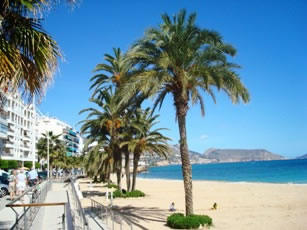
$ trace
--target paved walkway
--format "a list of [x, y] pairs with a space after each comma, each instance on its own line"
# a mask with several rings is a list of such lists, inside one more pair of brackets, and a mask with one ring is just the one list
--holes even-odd
[[[58, 230], [63, 229], [62, 222], [62, 216], [64, 212], [64, 206], [49, 206], [45, 207], [41, 207], [39, 212], [36, 217], [34, 222], [33, 222], [31, 230], [42, 230], [40, 229], [49, 230]], [[67, 184], [61, 183], [53, 183], [51, 188], [46, 197], [46, 199], [44, 203], [50, 203], [67, 202], [67, 198], [66, 191]]]
[[[64, 206], [60, 205], [60, 206], [44, 206], [40, 208], [32, 224], [31, 230], [63, 230], [62, 216], [64, 212]], [[45, 199], [44, 203], [54, 203], [67, 202], [67, 191], [69, 191], [70, 200], [71, 204], [71, 208], [74, 209], [74, 204], [71, 199], [72, 194], [67, 183], [53, 183]], [[0, 230], [7, 230], [12, 227], [16, 220], [16, 216], [14, 212], [11, 208], [6, 207], [0, 210]], [[100, 219], [94, 216], [87, 212], [86, 216], [88, 220], [90, 230], [108, 230], [103, 224]], [[20, 215], [23, 213], [23, 208], [14, 208]], [[29, 203], [30, 199], [25, 195], [23, 203]], [[74, 216], [77, 210], [73, 210]], [[19, 201], [14, 204], [20, 204], [21, 202]]]

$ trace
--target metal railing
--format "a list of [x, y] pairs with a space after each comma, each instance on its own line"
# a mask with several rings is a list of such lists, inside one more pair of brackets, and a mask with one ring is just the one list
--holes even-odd
[[[76, 179], [75, 178], [71, 178], [70, 181], [71, 194], [70, 198], [72, 199], [69, 200], [70, 208], [72, 211], [72, 215], [73, 223], [74, 227], [78, 227], [82, 229], [87, 230], [89, 229], [89, 225], [83, 209], [77, 192], [75, 187], [75, 183]], [[78, 222], [75, 220], [79, 220]]]
[[[91, 211], [99, 218], [103, 221], [105, 221], [105, 224], [113, 230], [114, 230], [116, 225], [119, 225], [120, 230], [122, 230], [125, 222], [128, 226], [129, 226], [130, 230], [133, 230], [133, 226], [132, 224], [128, 222], [123, 220], [123, 219], [120, 215], [116, 214], [115, 213], [112, 209], [112, 205], [110, 206], [106, 206], [95, 200], [91, 198], [89, 198], [91, 201]], [[111, 221], [111, 222], [108, 221], [109, 217]]]
[[[31, 227], [35, 217], [38, 213], [40, 206], [36, 204], [38, 203], [42, 203], [45, 199], [48, 192], [51, 186], [51, 181], [47, 181], [26, 190], [23, 194], [19, 196], [15, 199], [7, 204], [6, 207], [10, 207], [14, 212], [16, 216], [16, 218], [15, 222], [11, 228], [10, 227], [11, 230], [18, 229], [27, 230]], [[16, 204], [16, 202], [20, 201], [24, 202], [23, 201], [26, 197], [30, 200], [28, 204]], [[15, 209], [19, 207], [24, 209], [20, 212]]]

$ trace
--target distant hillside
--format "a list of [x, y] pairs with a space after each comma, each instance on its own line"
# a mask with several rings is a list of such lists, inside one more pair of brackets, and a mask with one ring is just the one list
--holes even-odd
[[301, 156], [296, 158], [297, 159], [307, 159], [307, 154], [305, 154]]
[[[263, 149], [255, 149], [251, 150], [247, 149], [214, 149], [212, 148], [207, 150], [204, 154], [189, 150], [191, 164], [199, 164], [219, 162], [237, 162], [256, 161], [277, 160], [284, 159], [282, 156], [275, 154]], [[179, 145], [170, 146], [171, 150], [168, 155], [168, 160], [162, 157], [147, 155], [142, 159], [147, 162], [145, 164], [154, 165], [160, 165], [158, 166], [167, 165], [181, 164], [181, 158]]]
[[235, 162], [256, 161], [277, 160], [284, 159], [284, 157], [280, 155], [274, 154], [266, 150], [262, 149], [217, 149], [211, 148], [206, 151], [203, 156], [206, 158], [216, 162]]

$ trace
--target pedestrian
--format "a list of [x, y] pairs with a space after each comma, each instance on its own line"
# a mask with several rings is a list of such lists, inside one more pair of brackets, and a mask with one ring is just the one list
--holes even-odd
[[23, 194], [26, 188], [27, 182], [27, 178], [24, 172], [24, 169], [22, 168], [16, 178], [16, 183], [17, 195], [19, 196]]
[[10, 199], [13, 200], [14, 200], [15, 195], [16, 191], [16, 170], [12, 170], [11, 173], [10, 177], [9, 178], [9, 185]]
[[31, 187], [36, 185], [38, 181], [38, 174], [34, 167], [33, 166], [31, 170], [28, 174], [29, 182], [29, 186]]

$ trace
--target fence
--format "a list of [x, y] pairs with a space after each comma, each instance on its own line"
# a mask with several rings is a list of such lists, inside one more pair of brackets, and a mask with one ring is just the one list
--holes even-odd
[[[120, 228], [118, 229], [123, 230], [123, 226], [125, 230], [126, 230], [128, 226], [130, 230], [133, 230], [133, 226], [132, 224], [128, 222], [123, 220], [123, 218], [118, 214], [114, 214], [116, 213], [112, 210], [112, 206], [106, 206], [95, 200], [91, 198], [90, 197], [91, 203], [91, 211], [99, 218], [103, 221], [104, 221], [107, 226], [111, 229], [114, 230]], [[110, 222], [107, 220], [110, 219]]]
[[[23, 229], [21, 230], [26, 230], [30, 229], [31, 226], [34, 220], [34, 219], [38, 212], [40, 207], [37, 203], [42, 203], [45, 199], [48, 192], [51, 186], [51, 182], [49, 180], [27, 190], [21, 195], [6, 205], [6, 207], [10, 207], [14, 212], [16, 216], [16, 220], [14, 224], [11, 228], [11, 230], [19, 229], [17, 230]], [[17, 201], [22, 201], [26, 196], [29, 200], [29, 204], [16, 204]], [[18, 208], [24, 208], [21, 212], [15, 209]]]

